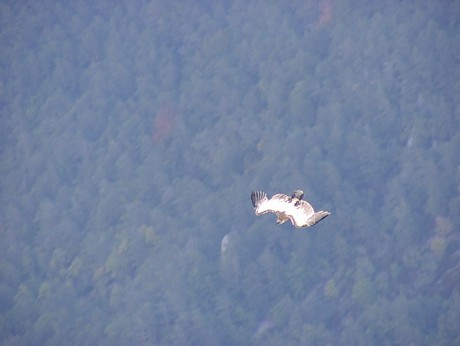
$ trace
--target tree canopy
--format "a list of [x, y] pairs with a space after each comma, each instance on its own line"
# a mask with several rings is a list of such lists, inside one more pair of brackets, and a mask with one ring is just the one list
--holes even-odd
[[[64, 4], [52, 0], [0, 2], [0, 110], [0, 344], [5, 345], [188, 345], [390, 345], [460, 345], [460, 154], [460, 60], [460, 8], [457, 2], [361, 1], [194, 1], [74, 1]], [[254, 217], [249, 195], [254, 188], [272, 194], [302, 189], [313, 206], [333, 212], [331, 216], [311, 229], [297, 230], [287, 223], [277, 227], [272, 216]]]

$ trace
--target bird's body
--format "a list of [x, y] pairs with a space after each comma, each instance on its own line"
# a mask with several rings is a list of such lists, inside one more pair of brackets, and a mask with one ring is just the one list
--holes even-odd
[[282, 194], [277, 194], [269, 199], [265, 193], [260, 191], [253, 191], [251, 194], [251, 199], [256, 215], [260, 215], [272, 212], [276, 214], [277, 218], [277, 224], [282, 224], [289, 219], [296, 228], [312, 226], [331, 214], [327, 211], [321, 211], [315, 212], [312, 206], [306, 201], [302, 200], [304, 194], [302, 190], [295, 190], [291, 196], [292, 197]]

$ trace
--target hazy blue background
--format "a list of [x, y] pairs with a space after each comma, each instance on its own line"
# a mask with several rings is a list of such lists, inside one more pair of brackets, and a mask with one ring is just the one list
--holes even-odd
[[[0, 1], [0, 345], [460, 345], [460, 323], [460, 1], [341, 1], [335, 0], [153, 1], [23, 1]], [[297, 230], [287, 223], [277, 227], [274, 215], [254, 216], [249, 196], [254, 188], [273, 193], [288, 193], [297, 188], [305, 189], [305, 198], [318, 208], [332, 211], [332, 215], [313, 228]]]

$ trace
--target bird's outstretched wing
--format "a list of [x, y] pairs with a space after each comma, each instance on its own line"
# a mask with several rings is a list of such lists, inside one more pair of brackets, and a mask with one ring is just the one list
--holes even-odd
[[289, 198], [287, 195], [279, 194], [275, 195], [269, 200], [265, 192], [257, 191], [251, 191], [251, 199], [256, 215], [260, 215], [265, 214], [269, 212], [280, 213], [285, 212], [286, 206], [288, 204]]

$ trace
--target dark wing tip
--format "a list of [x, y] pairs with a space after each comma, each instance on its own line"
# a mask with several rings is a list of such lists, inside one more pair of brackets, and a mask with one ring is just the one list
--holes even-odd
[[255, 208], [261, 203], [259, 202], [265, 198], [266, 198], [266, 194], [264, 192], [258, 191], [252, 191], [251, 194], [251, 199], [252, 203]]

